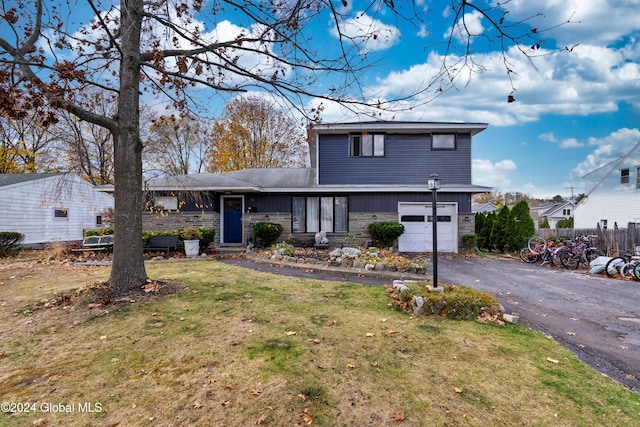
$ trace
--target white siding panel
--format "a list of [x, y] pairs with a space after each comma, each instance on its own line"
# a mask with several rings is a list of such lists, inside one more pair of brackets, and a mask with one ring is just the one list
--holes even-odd
[[[3, 207], [0, 211], [0, 231], [17, 231], [25, 234], [24, 244], [48, 243], [55, 241], [68, 241], [81, 240], [85, 229], [96, 228], [96, 216], [106, 209], [113, 206], [113, 198], [109, 195], [99, 192], [90, 184], [78, 177], [66, 175], [46, 178], [0, 187], [0, 197]], [[54, 211], [57, 207], [67, 209], [67, 218], [54, 218]]]
[[577, 205], [574, 212], [574, 228], [595, 228], [601, 220], [606, 219], [609, 227], [613, 227], [616, 221], [619, 227], [626, 227], [629, 222], [640, 222], [640, 192], [636, 192], [631, 193], [613, 192], [603, 193], [605, 192], [593, 193]]

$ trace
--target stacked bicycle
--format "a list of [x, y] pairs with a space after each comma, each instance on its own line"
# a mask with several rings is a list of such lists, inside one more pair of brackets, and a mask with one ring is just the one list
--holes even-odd
[[553, 240], [549, 240], [539, 237], [532, 237], [528, 242], [527, 246], [522, 248], [519, 253], [521, 260], [527, 263], [535, 263], [540, 262], [540, 266], [547, 263], [552, 264], [558, 264], [560, 261], [556, 254], [558, 248], [556, 247], [557, 243]]
[[587, 265], [593, 260], [600, 256], [604, 256], [604, 253], [595, 246], [596, 235], [582, 236], [573, 241], [563, 244], [536, 236], [529, 239], [528, 245], [520, 250], [520, 257], [524, 262], [531, 263], [535, 263], [541, 261], [541, 266], [546, 263], [555, 264], [559, 264], [568, 269], [577, 269], [580, 263]]
[[636, 280], [640, 280], [640, 246], [636, 246], [635, 253], [625, 253], [622, 255], [611, 258], [607, 263], [605, 267], [605, 272], [608, 277], [614, 277], [618, 275], [624, 278], [635, 278]]
[[599, 257], [605, 254], [595, 246], [595, 242], [598, 236], [592, 235], [588, 236], [582, 236], [576, 239], [576, 241], [567, 245], [559, 257], [563, 266], [568, 269], [577, 269], [580, 263], [582, 263], [586, 266], [589, 266], [590, 262]]

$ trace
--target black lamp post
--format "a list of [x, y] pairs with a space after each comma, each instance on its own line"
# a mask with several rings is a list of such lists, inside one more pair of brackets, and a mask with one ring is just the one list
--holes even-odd
[[432, 212], [433, 234], [432, 242], [433, 262], [433, 287], [434, 289], [438, 287], [438, 276], [437, 253], [437, 190], [440, 189], [440, 179], [438, 174], [431, 174], [428, 180], [428, 187], [432, 192]]

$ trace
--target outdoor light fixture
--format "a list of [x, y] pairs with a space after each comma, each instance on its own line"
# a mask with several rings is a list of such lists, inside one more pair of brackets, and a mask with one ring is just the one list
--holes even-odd
[[439, 175], [435, 173], [429, 176], [428, 183], [428, 187], [432, 192], [432, 212], [433, 234], [432, 242], [433, 262], [433, 287], [434, 289], [438, 288], [438, 276], [437, 253], [437, 190], [440, 189], [440, 180]]
[[431, 174], [429, 178], [427, 184], [428, 182], [428, 189], [433, 191], [436, 190], [440, 189], [440, 179], [438, 175], [439, 174]]

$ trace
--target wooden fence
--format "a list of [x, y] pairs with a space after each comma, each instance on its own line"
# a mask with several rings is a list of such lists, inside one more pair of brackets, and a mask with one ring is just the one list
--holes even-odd
[[635, 252], [636, 246], [640, 246], [640, 223], [628, 223], [626, 228], [619, 228], [615, 223], [613, 228], [600, 228], [600, 227], [588, 229], [537, 229], [535, 235], [546, 239], [555, 238], [571, 240], [580, 236], [597, 235], [596, 246], [608, 256], [615, 256], [620, 253], [631, 252]]

